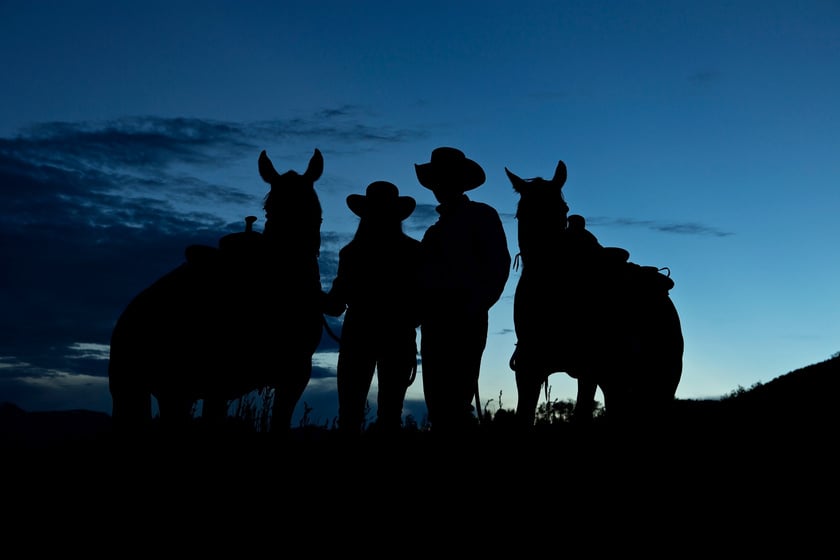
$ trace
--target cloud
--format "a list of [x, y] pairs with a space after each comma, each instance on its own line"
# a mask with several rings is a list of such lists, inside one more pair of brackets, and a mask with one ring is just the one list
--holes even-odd
[[692, 85], [699, 86], [706, 86], [720, 80], [722, 76], [720, 72], [713, 70], [701, 70], [689, 75], [687, 79]]
[[734, 233], [721, 230], [714, 227], [692, 222], [664, 222], [652, 220], [641, 220], [628, 218], [591, 217], [593, 218], [587, 218], [587, 222], [592, 225], [619, 226], [624, 227], [643, 228], [666, 233], [672, 233], [690, 235], [701, 235], [719, 237], [725, 237], [734, 235]]
[[540, 101], [552, 101], [563, 100], [569, 97], [569, 93], [565, 91], [538, 90], [540, 91], [532, 91], [527, 95], [531, 98]]
[[404, 231], [419, 234], [420, 238], [427, 228], [437, 220], [438, 216], [435, 204], [423, 203], [418, 203], [414, 211], [411, 215], [404, 223]]
[[344, 105], [338, 108], [324, 109], [307, 116], [265, 121], [253, 123], [251, 132], [266, 138], [309, 138], [327, 142], [331, 145], [351, 147], [334, 153], [355, 153], [369, 149], [374, 145], [409, 142], [427, 137], [425, 130], [418, 128], [395, 128], [389, 125], [369, 124], [377, 120], [377, 116], [362, 107], [353, 105]]
[[26, 410], [44, 410], [85, 409], [110, 413], [110, 397], [108, 391], [106, 378], [70, 372], [40, 368], [31, 364], [17, 362], [6, 357], [0, 357], [0, 401], [14, 403]]
[[36, 124], [24, 130], [22, 134], [11, 140], [4, 140], [0, 149], [8, 150], [22, 158], [37, 155], [40, 163], [69, 168], [85, 167], [103, 169], [155, 170], [182, 164], [217, 165], [256, 150], [249, 125], [193, 118], [165, 118], [146, 116], [125, 118], [100, 122], [48, 122]]
[[[12, 138], [0, 138], [0, 259], [4, 266], [0, 281], [0, 353], [3, 381], [32, 391], [32, 380], [53, 378], [56, 371], [70, 377], [106, 379], [107, 373], [107, 347], [115, 320], [131, 297], [183, 261], [185, 248], [194, 244], [216, 245], [222, 235], [244, 229], [240, 216], [257, 212], [260, 199], [231, 185], [224, 170], [241, 162], [251, 162], [257, 182], [256, 155], [267, 143], [281, 137], [350, 145], [359, 150], [380, 143], [403, 142], [423, 135], [419, 131], [375, 125], [376, 119], [357, 106], [344, 106], [303, 116], [252, 123], [240, 123], [190, 118], [130, 117], [101, 122], [47, 122], [28, 127]], [[325, 234], [322, 277], [333, 278], [341, 236]], [[312, 377], [335, 376], [330, 365], [316, 365]], [[325, 335], [318, 352], [334, 352], [338, 346]], [[3, 394], [14, 394], [10, 386], [4, 385]]]

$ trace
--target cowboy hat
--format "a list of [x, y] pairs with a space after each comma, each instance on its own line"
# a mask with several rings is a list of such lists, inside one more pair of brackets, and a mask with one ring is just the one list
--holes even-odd
[[347, 206], [355, 214], [361, 217], [391, 215], [397, 218], [401, 221], [406, 219], [414, 210], [416, 206], [416, 200], [409, 196], [400, 196], [398, 187], [392, 183], [385, 181], [376, 181], [367, 186], [365, 195], [357, 194], [351, 194], [346, 197]]
[[416, 174], [421, 185], [431, 190], [439, 188], [458, 189], [463, 192], [477, 188], [485, 182], [485, 174], [481, 166], [473, 160], [466, 158], [463, 152], [455, 148], [449, 147], [439, 147], [432, 151], [430, 162], [422, 164], [415, 164]]

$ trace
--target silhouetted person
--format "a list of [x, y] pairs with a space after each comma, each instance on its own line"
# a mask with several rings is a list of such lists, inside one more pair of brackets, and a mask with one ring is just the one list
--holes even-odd
[[436, 209], [439, 214], [438, 221], [429, 227], [422, 238], [423, 271], [422, 284], [421, 348], [423, 388], [432, 430], [436, 432], [460, 431], [474, 424], [472, 401], [478, 386], [481, 361], [488, 333], [488, 312], [500, 297], [509, 275], [511, 259], [503, 226], [497, 211], [487, 204], [470, 200], [465, 193], [485, 183], [485, 173], [479, 164], [465, 156], [462, 151], [449, 147], [440, 147], [432, 151], [430, 163], [414, 164], [419, 183], [432, 191], [439, 203]]
[[378, 379], [376, 430], [383, 433], [395, 433], [401, 428], [403, 405], [407, 388], [413, 380], [417, 363], [416, 330], [419, 325], [417, 310], [420, 242], [402, 232], [402, 222], [415, 210], [416, 202], [412, 197], [399, 195], [398, 188], [393, 183], [378, 181], [368, 185], [365, 195], [351, 194], [345, 199], [350, 210], [361, 218], [353, 240], [341, 249], [337, 274], [326, 297], [325, 313], [336, 317], [345, 312], [337, 368], [339, 411], [338, 427], [341, 433], [352, 436], [360, 434], [364, 427], [367, 398], [375, 371]]

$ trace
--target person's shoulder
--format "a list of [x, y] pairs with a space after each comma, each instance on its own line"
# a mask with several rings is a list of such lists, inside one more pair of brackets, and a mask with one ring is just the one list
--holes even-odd
[[419, 244], [420, 240], [405, 233], [404, 232], [401, 236], [402, 243], [403, 242], [407, 244]]
[[421, 240], [415, 238], [403, 233], [398, 240], [397, 245], [401, 251], [406, 251], [410, 252], [419, 251], [422, 243]]
[[490, 213], [497, 214], [497, 210], [489, 204], [484, 202], [470, 199], [468, 203], [468, 207], [474, 211], [486, 213]]
[[500, 216], [498, 212], [494, 207], [487, 203], [479, 201], [470, 200], [468, 207], [470, 214], [477, 219], [486, 220], [499, 220]]
[[350, 255], [358, 251], [358, 244], [355, 240], [351, 240], [339, 250], [339, 257]]

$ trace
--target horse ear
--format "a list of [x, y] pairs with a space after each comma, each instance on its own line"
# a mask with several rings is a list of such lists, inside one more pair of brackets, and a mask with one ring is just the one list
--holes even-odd
[[505, 171], [513, 187], [516, 192], [521, 194], [524, 187], [526, 186], [527, 182], [513, 173], [505, 166]]
[[324, 162], [322, 153], [316, 148], [313, 155], [310, 160], [308, 167], [304, 175], [305, 178], [313, 183], [317, 181], [322, 175], [324, 167]]
[[268, 157], [264, 149], [260, 154], [258, 161], [258, 167], [260, 175], [266, 183], [271, 184], [276, 183], [279, 178], [279, 175], [275, 169], [272, 162]]
[[567, 177], [567, 169], [565, 164], [561, 159], [557, 165], [554, 175], [551, 182], [556, 183], [562, 188], [566, 181]]

